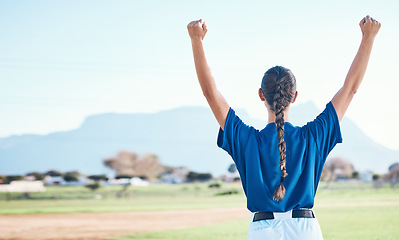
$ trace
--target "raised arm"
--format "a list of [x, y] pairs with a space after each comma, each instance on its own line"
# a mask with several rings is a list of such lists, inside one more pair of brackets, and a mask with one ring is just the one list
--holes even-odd
[[208, 102], [216, 119], [223, 130], [229, 109], [230, 108], [227, 102], [217, 89], [215, 81], [212, 75], [206, 59], [203, 44], [203, 40], [207, 31], [206, 23], [201, 19], [199, 20], [190, 22], [187, 27], [191, 40], [196, 71], [198, 78], [202, 91]]
[[359, 24], [362, 32], [362, 40], [359, 49], [353, 62], [346, 77], [343, 87], [338, 91], [331, 101], [337, 113], [339, 120], [341, 121], [354, 95], [357, 91], [361, 83], [365, 73], [368, 63], [374, 41], [375, 37], [380, 29], [381, 24], [373, 18], [367, 16], [361, 20]]

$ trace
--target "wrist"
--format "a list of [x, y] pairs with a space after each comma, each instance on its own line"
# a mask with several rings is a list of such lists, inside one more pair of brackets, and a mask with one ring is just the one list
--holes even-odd
[[192, 45], [193, 44], [203, 43], [201, 42], [203, 41], [201, 37], [195, 37], [191, 38]]
[[375, 38], [375, 36], [369, 35], [363, 35], [362, 40], [364, 42], [373, 42]]

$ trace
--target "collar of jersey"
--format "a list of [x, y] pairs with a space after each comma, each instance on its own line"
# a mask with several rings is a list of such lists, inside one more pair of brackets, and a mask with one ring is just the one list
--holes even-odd
[[[260, 131], [262, 132], [275, 132], [276, 130], [276, 125], [273, 121], [272, 123], [268, 123], [265, 127], [265, 128]], [[287, 130], [295, 127], [289, 122], [285, 122], [284, 126], [286, 131]]]

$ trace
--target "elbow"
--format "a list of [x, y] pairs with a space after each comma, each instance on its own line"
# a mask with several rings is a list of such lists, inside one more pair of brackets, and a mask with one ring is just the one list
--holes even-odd
[[203, 94], [204, 96], [208, 102], [212, 102], [213, 98], [214, 99], [216, 98], [211, 94], [208, 92], [205, 93], [204, 91]]
[[215, 99], [216, 94], [218, 94], [218, 91], [216, 90], [217, 91], [213, 90], [215, 91], [209, 90], [203, 90], [203, 94], [205, 98], [209, 101], [213, 99]]
[[348, 95], [352, 95], [352, 96], [356, 94], [358, 89], [358, 86], [344, 86], [343, 91], [344, 89], [344, 92]]
[[211, 95], [210, 91], [208, 90], [204, 90], [202, 91], [205, 98], [208, 99]]
[[350, 90], [350, 94], [353, 95], [355, 95], [356, 94], [358, 90], [358, 86], [353, 86]]

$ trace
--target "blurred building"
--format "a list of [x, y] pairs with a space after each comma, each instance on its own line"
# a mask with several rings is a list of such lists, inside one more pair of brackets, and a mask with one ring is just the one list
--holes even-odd
[[9, 184], [1, 184], [0, 187], [0, 192], [21, 192], [25, 193], [38, 192], [45, 192], [46, 190], [42, 181], [13, 181]]
[[160, 180], [161, 183], [178, 184], [183, 183], [187, 181], [187, 175], [190, 171], [191, 170], [187, 167], [183, 166], [181, 167], [168, 167], [170, 168], [166, 170], [166, 172], [161, 175]]

